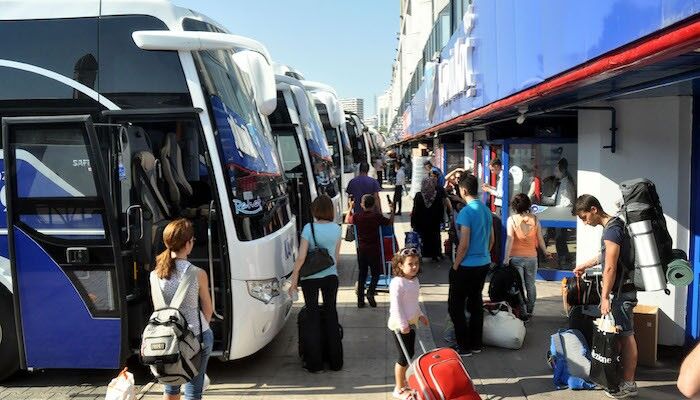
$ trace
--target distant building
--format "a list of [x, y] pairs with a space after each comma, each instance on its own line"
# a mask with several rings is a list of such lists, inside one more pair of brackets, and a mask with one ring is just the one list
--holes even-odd
[[340, 102], [344, 110], [353, 112], [357, 114], [360, 118], [360, 119], [364, 120], [364, 99], [358, 98], [351, 98], [349, 99], [340, 99]]

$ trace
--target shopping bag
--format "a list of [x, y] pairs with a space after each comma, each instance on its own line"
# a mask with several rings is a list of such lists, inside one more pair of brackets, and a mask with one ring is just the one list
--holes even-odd
[[614, 391], [618, 390], [621, 380], [622, 371], [620, 353], [618, 347], [619, 336], [612, 316], [609, 314], [596, 320], [597, 328], [594, 333], [592, 340], [591, 361], [590, 380], [610, 391]]
[[344, 240], [350, 242], [351, 242], [355, 241], [356, 237], [355, 234], [355, 230], [354, 225], [347, 225], [346, 232]]
[[136, 400], [136, 391], [133, 374], [127, 371], [125, 367], [116, 378], [112, 379], [108, 386], [106, 393], [105, 400]]

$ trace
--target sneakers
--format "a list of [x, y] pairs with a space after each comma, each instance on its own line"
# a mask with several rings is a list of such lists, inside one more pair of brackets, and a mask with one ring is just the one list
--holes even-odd
[[635, 382], [623, 382], [620, 386], [618, 390], [613, 392], [605, 391], [606, 395], [611, 398], [618, 399], [633, 397], [636, 397], [638, 394], [638, 390], [637, 386]]
[[[449, 346], [461, 356], [470, 357], [472, 356], [472, 351], [470, 350], [463, 349], [462, 347], [456, 344], [452, 346]], [[479, 352], [481, 351], [480, 349]]]
[[405, 400], [411, 398], [412, 394], [411, 390], [407, 388], [404, 387], [397, 391], [396, 387], [392, 392], [392, 396], [394, 399], [401, 400]]
[[471, 348], [471, 353], [476, 354], [478, 354], [482, 352], [482, 348], [473, 348], [472, 350]]

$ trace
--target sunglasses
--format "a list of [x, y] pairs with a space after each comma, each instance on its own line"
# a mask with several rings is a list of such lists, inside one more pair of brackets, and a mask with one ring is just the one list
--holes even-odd
[[414, 247], [408, 247], [403, 249], [398, 253], [402, 256], [405, 256], [418, 255], [419, 253], [418, 249]]

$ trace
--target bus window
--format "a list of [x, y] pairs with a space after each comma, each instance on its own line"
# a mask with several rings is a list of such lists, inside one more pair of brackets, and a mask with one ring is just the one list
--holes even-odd
[[341, 162], [340, 157], [341, 149], [337, 139], [337, 133], [336, 129], [332, 128], [326, 128], [325, 131], [325, 136], [329, 146], [332, 150], [332, 158], [335, 172], [336, 176], [339, 176], [341, 172], [340, 171]]
[[240, 240], [252, 240], [266, 236], [278, 230], [289, 222], [291, 216], [287, 213], [285, 182], [271, 135], [265, 128], [255, 105], [250, 87], [246, 86], [239, 70], [233, 63], [229, 51], [218, 50], [193, 53], [204, 91], [207, 95], [212, 118], [215, 123], [217, 142], [224, 170], [228, 173], [227, 184], [232, 195], [235, 225]]

